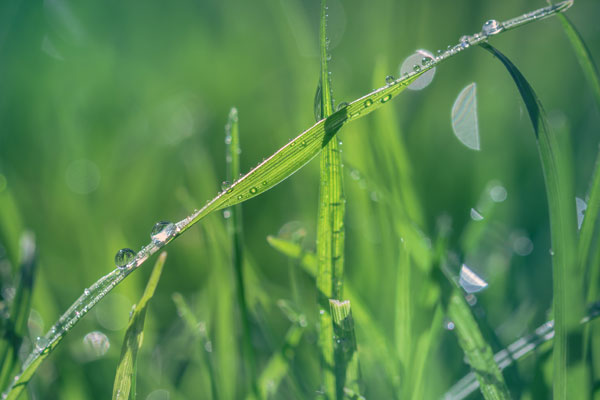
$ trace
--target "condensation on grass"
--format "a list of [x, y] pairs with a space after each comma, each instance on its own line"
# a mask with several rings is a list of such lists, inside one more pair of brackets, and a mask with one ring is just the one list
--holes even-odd
[[459, 283], [462, 288], [469, 294], [479, 292], [486, 288], [489, 284], [484, 280], [472, 270], [465, 264], [462, 264], [460, 271], [459, 278]]
[[461, 90], [453, 105], [451, 115], [452, 128], [455, 135], [464, 145], [473, 150], [480, 150], [479, 128], [478, 124], [477, 113], [476, 84], [472, 83]]
[[470, 216], [472, 220], [476, 221], [480, 221], [484, 219], [483, 215], [477, 210], [475, 208], [471, 208], [470, 212]]
[[587, 205], [585, 201], [582, 199], [578, 197], [577, 196], [575, 200], [576, 202], [577, 224], [578, 230], [580, 230], [584, 219], [585, 210], [587, 209]]
[[[405, 77], [412, 73], [419, 72], [422, 68], [427, 66], [434, 61], [435, 57], [432, 53], [426, 50], [420, 49], [413, 54], [406, 58], [400, 67], [399, 71], [400, 73], [400, 77]], [[433, 80], [436, 68], [432, 68], [423, 74], [407, 87], [407, 89], [414, 90], [421, 90], [428, 86]], [[386, 83], [391, 84], [395, 80], [386, 78]]]

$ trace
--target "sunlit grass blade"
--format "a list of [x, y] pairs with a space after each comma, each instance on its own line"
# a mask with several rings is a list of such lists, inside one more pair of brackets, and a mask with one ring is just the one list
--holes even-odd
[[[33, 234], [26, 232], [21, 236], [20, 245], [21, 250], [20, 263], [15, 293], [10, 310], [9, 317], [3, 330], [0, 342], [0, 389], [5, 389], [9, 378], [17, 363], [18, 353], [23, 338], [26, 334], [28, 321], [30, 312], [36, 262], [36, 246]], [[38, 342], [33, 345], [38, 347]]]
[[177, 309], [178, 313], [184, 321], [187, 328], [192, 334], [196, 338], [198, 339], [201, 345], [201, 353], [203, 354], [204, 362], [208, 372], [212, 394], [211, 398], [215, 400], [220, 399], [219, 395], [214, 362], [210, 352], [206, 351], [210, 344], [205, 324], [202, 322], [198, 322], [190, 308], [180, 293], [173, 293], [172, 297]]
[[583, 341], [579, 320], [584, 316], [582, 291], [583, 285], [583, 272], [576, 262], [576, 218], [570, 143], [568, 136], [564, 131], [560, 136], [550, 130], [541, 104], [533, 89], [522, 74], [508, 58], [489, 44], [484, 43], [480, 45], [501, 61], [512, 77], [522, 97], [534, 128], [544, 176], [549, 210], [551, 233], [553, 276], [553, 309], [555, 322], [556, 336], [554, 343], [554, 396], [558, 399], [567, 398], [567, 394], [571, 395], [588, 396], [588, 391], [584, 388], [588, 387], [586, 368], [582, 361]]
[[[256, 359], [253, 346], [251, 341], [252, 335], [250, 321], [250, 315], [247, 304], [245, 290], [244, 269], [243, 265], [244, 255], [242, 218], [241, 204], [236, 204], [228, 210], [228, 229], [232, 247], [231, 252], [234, 273], [238, 307], [239, 306], [242, 329], [242, 356], [245, 369], [245, 385], [253, 394], [258, 395], [256, 366]], [[232, 182], [240, 173], [240, 153], [239, 120], [237, 108], [231, 108], [226, 127], [226, 154], [228, 178]]]
[[143, 294], [133, 311], [129, 321], [121, 352], [121, 356], [117, 367], [113, 389], [113, 400], [124, 399], [136, 399], [136, 388], [137, 354], [142, 345], [145, 319], [148, 304], [153, 296], [159, 281], [166, 258], [167, 252], [162, 252], [156, 262]]
[[[342, 365], [338, 365], [339, 356], [334, 355], [335, 349], [333, 341], [333, 327], [329, 304], [329, 299], [340, 299], [342, 295], [342, 290], [344, 255], [344, 225], [345, 203], [343, 187], [343, 174], [341, 157], [338, 140], [334, 137], [324, 148], [321, 155], [320, 168], [319, 202], [317, 232], [317, 250], [318, 262], [317, 285], [319, 312], [319, 348], [321, 353], [323, 390], [327, 399], [332, 400], [336, 398], [341, 399], [342, 393], [336, 390], [336, 381], [340, 380]], [[330, 75], [328, 67], [327, 14], [327, 0], [321, 0], [320, 34], [320, 89], [321, 99], [320, 104], [321, 118], [326, 118], [333, 114], [333, 104]]]

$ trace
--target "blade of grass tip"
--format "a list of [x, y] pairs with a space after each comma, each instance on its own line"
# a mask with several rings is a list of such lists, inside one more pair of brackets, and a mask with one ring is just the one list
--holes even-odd
[[212, 399], [217, 400], [221, 397], [219, 395], [215, 367], [215, 363], [210, 352], [204, 350], [210, 346], [210, 341], [207, 334], [206, 325], [202, 322], [198, 322], [190, 308], [180, 293], [173, 293], [172, 297], [177, 309], [178, 313], [184, 321], [187, 328], [195, 338], [198, 338], [201, 344], [201, 352], [203, 355], [204, 361], [208, 371], [212, 394]]
[[[245, 383], [247, 388], [258, 397], [256, 365], [256, 359], [252, 342], [252, 334], [250, 322], [250, 314], [247, 306], [243, 268], [244, 251], [243, 240], [242, 213], [241, 204], [237, 204], [230, 208], [227, 220], [229, 234], [232, 245], [231, 255], [234, 272], [236, 280], [236, 292], [242, 327], [242, 356], [245, 369]], [[239, 121], [238, 112], [236, 108], [232, 108], [230, 111], [227, 124], [225, 129], [226, 133], [225, 144], [226, 142], [226, 155], [228, 175], [228, 179], [232, 181], [240, 174], [240, 154]]]
[[[242, 202], [259, 195], [275, 186], [293, 174], [317, 155], [329, 142], [340, 128], [346, 123], [363, 117], [378, 109], [386, 104], [422, 75], [439, 64], [467, 49], [486, 40], [489, 36], [480, 32], [470, 36], [466, 36], [465, 41], [452, 46], [434, 59], [418, 71], [396, 80], [357, 99], [310, 127], [251, 170], [227, 189], [219, 193], [203, 207], [177, 223], [173, 232], [163, 241], [148, 244], [126, 265], [100, 278], [75, 301], [45, 336], [49, 345], [41, 351], [35, 350], [29, 354], [19, 375], [12, 381], [7, 393], [7, 398], [16, 398], [44, 359], [56, 348], [62, 339], [89, 310], [118, 284], [161, 248], [182, 234], [201, 219], [213, 212]], [[573, 4], [568, 0], [533, 11], [500, 23], [504, 27], [494, 35], [552, 16], [567, 9]]]
[[162, 252], [156, 262], [141, 299], [135, 307], [130, 317], [123, 344], [120, 359], [117, 367], [113, 389], [113, 400], [125, 399], [129, 399], [131, 394], [131, 399], [136, 399], [136, 382], [137, 354], [142, 345], [143, 337], [143, 332], [147, 307], [150, 300], [153, 296], [159, 281], [166, 258], [167, 252]]
[[346, 300], [341, 302], [332, 298], [329, 302], [333, 321], [334, 333], [336, 372], [336, 394], [338, 399], [343, 399], [347, 393], [351, 398], [364, 399], [364, 397], [359, 394], [363, 391], [360, 387], [360, 370], [359, 366], [355, 333], [350, 301]]
[[[0, 376], [0, 388], [5, 389], [9, 378], [15, 367], [18, 357], [18, 352], [23, 338], [26, 334], [27, 328], [27, 324], [30, 312], [36, 262], [36, 246], [34, 237], [32, 233], [26, 231], [21, 237], [20, 243], [21, 253], [21, 260], [18, 272], [19, 276], [7, 323], [0, 342], [0, 360], [1, 365]], [[38, 342], [33, 345], [38, 346]]]
[[[317, 282], [319, 314], [319, 348], [321, 353], [323, 390], [327, 399], [332, 400], [336, 398], [341, 399], [344, 392], [339, 390], [342, 365], [337, 365], [333, 339], [333, 328], [329, 305], [329, 299], [341, 299], [342, 290], [344, 239], [344, 223], [345, 203], [343, 189], [343, 177], [341, 157], [338, 140], [334, 137], [325, 147], [321, 156], [317, 240], [318, 267]], [[327, 33], [327, 0], [321, 0], [320, 34], [320, 69], [321, 118], [326, 118], [333, 114], [333, 103], [328, 66], [329, 59]]]
[[589, 396], [585, 391], [588, 387], [586, 366], [583, 362], [583, 341], [582, 332], [579, 322], [584, 315], [583, 298], [583, 273], [580, 269], [576, 259], [576, 217], [573, 184], [572, 162], [570, 152], [570, 143], [566, 134], [557, 135], [549, 128], [541, 102], [524, 76], [506, 56], [487, 43], [482, 43], [481, 46], [501, 61], [512, 77], [522, 97], [533, 125], [544, 175], [549, 211], [551, 233], [553, 276], [553, 306], [556, 334], [553, 357], [554, 367], [554, 396], [558, 399], [566, 399], [568, 394], [572, 396], [576, 393], [581, 396]]

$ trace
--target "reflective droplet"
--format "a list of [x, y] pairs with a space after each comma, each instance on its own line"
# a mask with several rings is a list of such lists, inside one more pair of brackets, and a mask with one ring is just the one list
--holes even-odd
[[493, 201], [499, 203], [497, 202], [502, 202], [506, 200], [507, 196], [507, 192], [505, 188], [504, 187], [500, 185], [496, 185], [490, 189], [490, 196]]
[[165, 221], [161, 221], [156, 223], [152, 229], [151, 233], [151, 237], [152, 241], [155, 245], [162, 245], [171, 237], [172, 237], [175, 232], [176, 228], [175, 224]]
[[470, 213], [470, 217], [475, 221], [480, 221], [484, 219], [484, 218], [475, 208], [471, 208]]
[[463, 263], [459, 275], [459, 283], [462, 288], [468, 293], [475, 293], [485, 289], [489, 284], [479, 276], [472, 270]]
[[430, 57], [423, 57], [421, 60], [422, 67], [423, 66], [427, 66], [432, 60], [432, 58]]
[[393, 95], [389, 94], [385, 96], [381, 99], [382, 104], [383, 103], [384, 103], [390, 100], [391, 100], [392, 96]]
[[393, 76], [389, 75], [385, 78], [385, 80], [386, 84], [390, 85], [394, 83], [395, 79]]
[[347, 107], [348, 105], [348, 103], [346, 102], [341, 102], [337, 107], [337, 109], [338, 111], [342, 109]]
[[449, 319], [445, 319], [443, 323], [444, 329], [449, 330], [453, 330], [455, 328], [455, 324], [450, 320]]
[[35, 341], [35, 346], [37, 351], [40, 352], [42, 351], [48, 346], [49, 342], [46, 338], [42, 336], [43, 337], [37, 337]]
[[580, 230], [584, 219], [584, 214], [587, 208], [587, 206], [586, 202], [582, 199], [578, 197], [576, 197], [576, 206], [577, 222], [578, 230]]
[[368, 107], [372, 105], [373, 104], [373, 100], [371, 99], [366, 99], [364, 103], [365, 107]]
[[253, 187], [250, 189], [250, 193], [252, 194], [256, 194], [258, 191], [259, 190], [255, 187]]
[[482, 27], [482, 34], [486, 36], [493, 35], [497, 34], [503, 30], [503, 26], [502, 25], [499, 21], [492, 19], [485, 22]]
[[477, 114], [476, 87], [476, 83], [471, 83], [464, 88], [459, 94], [454, 103], [451, 113], [451, 122], [453, 131], [456, 137], [467, 147], [474, 150], [480, 150], [479, 134]]
[[229, 144], [227, 145], [231, 144], [232, 140], [232, 136], [230, 135], [226, 135], [225, 138], [225, 144]]
[[92, 331], [84, 336], [83, 341], [86, 351], [90, 358], [98, 358], [104, 356], [110, 347], [110, 342], [107, 336], [103, 333], [99, 331]]
[[[426, 64], [429, 65], [434, 58], [434, 55], [429, 51], [421, 49], [416, 52], [405, 59], [400, 68], [399, 72], [401, 77], [414, 72], [419, 72], [421, 69], [420, 65], [425, 58], [431, 60]], [[431, 68], [420, 76], [410, 84], [407, 88], [413, 90], [420, 90], [426, 88], [432, 81], [435, 74], [435, 68]]]
[[222, 182], [221, 187], [222, 190], [227, 190], [229, 188], [230, 184], [230, 182], [226, 180]]
[[131, 262], [132, 262], [136, 254], [134, 251], [128, 248], [123, 248], [116, 253], [115, 258], [115, 264], [118, 268], [123, 269]]
[[85, 289], [84, 290], [84, 295], [88, 296], [90, 294], [90, 290], [87, 288]]

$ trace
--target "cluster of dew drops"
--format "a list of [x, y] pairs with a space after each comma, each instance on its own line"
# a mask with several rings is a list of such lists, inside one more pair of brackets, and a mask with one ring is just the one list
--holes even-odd
[[[177, 232], [177, 227], [173, 222], [161, 221], [154, 225], [151, 231], [151, 240], [153, 245], [159, 248], [165, 245], [169, 239], [173, 237]], [[118, 269], [123, 270], [127, 268], [134, 263], [137, 255], [131, 248], [123, 248], [118, 251], [115, 256], [115, 264]]]

